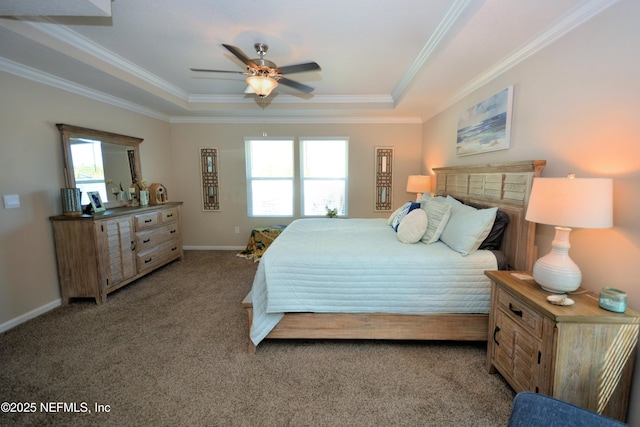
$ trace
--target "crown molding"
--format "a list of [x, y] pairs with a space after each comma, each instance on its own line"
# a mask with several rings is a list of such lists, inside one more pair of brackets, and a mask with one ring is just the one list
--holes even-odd
[[[193, 117], [171, 116], [40, 71], [0, 57], [0, 70], [34, 81], [157, 119], [174, 123], [254, 123], [267, 121], [271, 123], [422, 123], [445, 110], [598, 14], [620, 0], [587, 0], [561, 17], [525, 45], [469, 82], [432, 110], [419, 117], [357, 117], [287, 117], [283, 118], [221, 117]], [[151, 94], [161, 98], [184, 110], [203, 111], [208, 103], [213, 110], [223, 105], [227, 106], [235, 104], [239, 110], [256, 103], [255, 99], [239, 95], [218, 95], [190, 94], [65, 27], [44, 18], [36, 21], [1, 20], [0, 25], [110, 74], [116, 78], [137, 86]], [[436, 31], [425, 45], [419, 55], [390, 94], [376, 95], [316, 95], [310, 99], [284, 94], [279, 94], [269, 99], [269, 105], [282, 111], [288, 108], [294, 109], [302, 100], [310, 111], [322, 109], [354, 110], [361, 109], [393, 109], [408, 90], [417, 73], [459, 18], [468, 8], [472, 0], [456, 0], [447, 11]], [[95, 64], [108, 64], [109, 71]]]
[[620, 0], [588, 0], [562, 16], [531, 40], [503, 60], [479, 75], [457, 91], [445, 101], [428, 113], [421, 117], [424, 122], [447, 109], [496, 78], [562, 37], [579, 26], [596, 16]]
[[345, 117], [261, 117], [254, 116], [250, 117], [193, 117], [175, 116], [170, 118], [170, 123], [189, 124], [422, 124], [421, 117], [374, 117], [370, 116], [364, 117], [357, 117], [353, 116]]
[[108, 74], [118, 79], [143, 88], [147, 91], [159, 97], [184, 107], [189, 94], [157, 76], [75, 32], [49, 18], [39, 17], [32, 20], [1, 20], [0, 24], [12, 31]]
[[161, 113], [101, 92], [79, 85], [75, 83], [21, 64], [15, 62], [2, 57], [0, 57], [0, 70], [17, 76], [29, 80], [85, 97], [100, 102], [121, 108], [156, 119], [169, 122], [170, 116]]
[[[0, 56], [0, 70], [19, 77], [91, 99], [100, 102], [140, 114], [155, 119], [172, 123], [207, 123], [230, 124], [254, 124], [259, 123], [282, 124], [329, 124], [334, 123], [341, 124], [417, 124], [422, 123], [420, 117], [379, 117], [375, 116], [359, 117], [352, 116], [344, 117], [284, 117], [280, 118], [274, 117], [209, 117], [187, 116], [171, 116], [92, 89], [7, 59]], [[246, 102], [255, 102], [250, 99]]]
[[471, 0], [456, 0], [449, 8], [433, 33], [417, 57], [405, 73], [392, 91], [391, 95], [396, 104], [402, 99], [409, 89], [417, 74], [427, 61], [443, 39], [458, 20], [461, 15], [468, 9]]

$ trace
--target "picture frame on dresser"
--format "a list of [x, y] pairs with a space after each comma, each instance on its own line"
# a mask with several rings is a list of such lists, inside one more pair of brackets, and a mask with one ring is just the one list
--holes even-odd
[[89, 200], [94, 212], [97, 213], [104, 212], [106, 209], [101, 199], [100, 193], [97, 191], [89, 191], [88, 194]]

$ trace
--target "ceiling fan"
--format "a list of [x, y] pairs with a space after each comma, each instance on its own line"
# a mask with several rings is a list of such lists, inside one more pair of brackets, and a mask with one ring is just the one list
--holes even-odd
[[310, 93], [315, 89], [311, 87], [284, 77], [285, 74], [290, 74], [311, 71], [317, 71], [321, 70], [320, 66], [315, 62], [310, 62], [280, 67], [278, 67], [274, 62], [264, 59], [264, 55], [268, 52], [268, 45], [261, 43], [255, 43], [254, 47], [260, 58], [251, 59], [240, 49], [232, 45], [222, 44], [226, 49], [243, 62], [246, 66], [246, 71], [233, 71], [190, 68], [193, 72], [236, 73], [248, 76], [246, 81], [250, 88], [261, 98], [267, 97], [276, 86], [280, 83], [305, 93]]

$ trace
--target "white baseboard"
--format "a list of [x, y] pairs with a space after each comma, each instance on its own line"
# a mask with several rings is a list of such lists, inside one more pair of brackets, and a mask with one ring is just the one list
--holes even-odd
[[183, 249], [186, 250], [242, 250], [246, 249], [246, 246], [184, 246]]
[[0, 333], [4, 332], [18, 325], [36, 317], [62, 305], [62, 299], [58, 299], [33, 310], [8, 321], [0, 325]]

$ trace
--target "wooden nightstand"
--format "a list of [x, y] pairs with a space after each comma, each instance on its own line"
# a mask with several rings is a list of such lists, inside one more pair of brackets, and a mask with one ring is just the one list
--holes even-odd
[[626, 419], [630, 387], [640, 324], [640, 314], [628, 309], [623, 313], [615, 313], [599, 308], [597, 294], [579, 289], [568, 296], [576, 302], [569, 306], [554, 306], [545, 299], [550, 293], [544, 291], [532, 280], [519, 280], [509, 271], [485, 271], [492, 283], [487, 362], [487, 370], [491, 373], [500, 372], [516, 392], [529, 391], [545, 394], [622, 421]]

